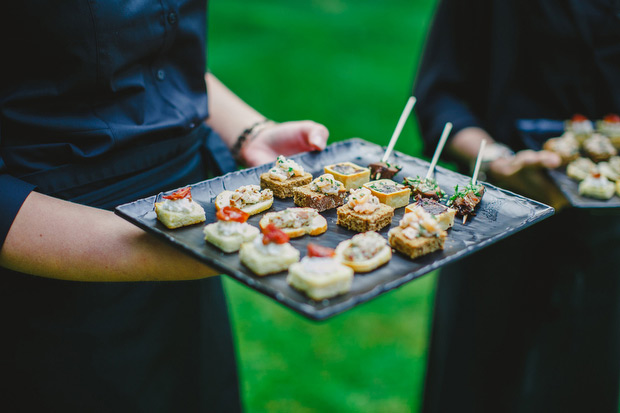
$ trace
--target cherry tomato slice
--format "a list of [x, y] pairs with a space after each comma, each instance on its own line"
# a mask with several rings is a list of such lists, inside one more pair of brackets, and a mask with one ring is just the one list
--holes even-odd
[[170, 195], [163, 196], [164, 199], [177, 200], [187, 198], [191, 200], [192, 199], [191, 194], [191, 187], [186, 187], [176, 191]]
[[266, 227], [262, 229], [263, 235], [263, 244], [267, 244], [271, 242], [278, 244], [283, 244], [289, 241], [289, 236], [282, 230], [272, 223], [269, 223]]
[[581, 114], [575, 114], [572, 118], [571, 120], [574, 122], [581, 122], [589, 120], [583, 115]]
[[317, 244], [309, 243], [307, 246], [307, 255], [310, 257], [333, 257], [335, 254], [335, 249], [323, 246]]
[[243, 223], [245, 223], [249, 217], [249, 214], [242, 210], [238, 208], [231, 206], [226, 206], [216, 212], [216, 219], [224, 221], [233, 221]]
[[620, 123], [620, 116], [616, 114], [609, 114], [605, 116], [603, 120], [606, 122], [611, 123]]

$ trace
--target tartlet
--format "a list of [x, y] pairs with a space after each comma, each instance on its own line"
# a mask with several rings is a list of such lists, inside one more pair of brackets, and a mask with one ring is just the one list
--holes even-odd
[[343, 183], [347, 190], [360, 188], [365, 183], [369, 182], [370, 178], [370, 169], [365, 167], [360, 166], [351, 162], [342, 162], [330, 165], [324, 167], [324, 172], [332, 175], [337, 180]]
[[409, 204], [411, 193], [411, 189], [408, 187], [390, 179], [382, 179], [366, 183], [364, 186], [370, 190], [372, 194], [378, 198], [381, 203], [388, 205], [394, 208], [398, 208], [403, 207]]

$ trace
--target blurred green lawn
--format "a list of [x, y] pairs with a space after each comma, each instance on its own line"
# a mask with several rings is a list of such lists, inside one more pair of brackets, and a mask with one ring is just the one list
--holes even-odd
[[[212, 0], [209, 5], [209, 69], [245, 100], [267, 116], [277, 120], [311, 119], [325, 124], [330, 129], [330, 143], [357, 136], [382, 145], [387, 144], [411, 90], [418, 61], [436, 0], [254, 0]], [[244, 407], [250, 412], [417, 412], [420, 404], [436, 274], [430, 274], [332, 319], [319, 323], [308, 320], [225, 276], [239, 358]], [[409, 120], [395, 149], [419, 157], [421, 147], [416, 123]]]

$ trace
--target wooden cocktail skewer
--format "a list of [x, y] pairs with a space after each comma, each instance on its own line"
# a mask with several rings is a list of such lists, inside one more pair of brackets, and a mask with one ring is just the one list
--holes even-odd
[[[410, 96], [400, 117], [396, 127], [392, 135], [387, 148], [381, 160], [381, 162], [385, 163], [389, 157], [401, 133], [405, 123], [414, 106], [416, 102], [416, 98], [414, 96]], [[377, 180], [381, 178], [381, 176], [379, 172], [376, 177]]]
[[426, 181], [433, 176], [435, 167], [437, 163], [446, 141], [450, 133], [453, 126], [451, 122], [447, 122], [444, 128], [430, 165], [429, 169], [425, 178]]
[[[484, 151], [486, 144], [486, 139], [483, 139], [481, 142], [479, 151], [477, 157], [475, 166], [471, 182], [472, 187], [476, 185], [477, 178], [479, 171]], [[467, 215], [466, 214], [463, 218], [463, 223], [464, 225], [467, 219]]]
[[475, 166], [474, 171], [472, 175], [472, 185], [476, 185], [477, 178], [479, 171], [483, 154], [485, 149], [486, 141], [486, 139], [483, 139], [480, 145], [479, 153], [478, 153]]

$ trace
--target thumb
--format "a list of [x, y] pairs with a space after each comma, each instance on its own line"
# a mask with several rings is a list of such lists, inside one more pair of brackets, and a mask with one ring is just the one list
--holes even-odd
[[313, 150], [321, 150], [325, 149], [327, 140], [329, 136], [329, 132], [325, 126], [320, 124], [314, 124], [309, 130], [307, 136], [307, 142]]

